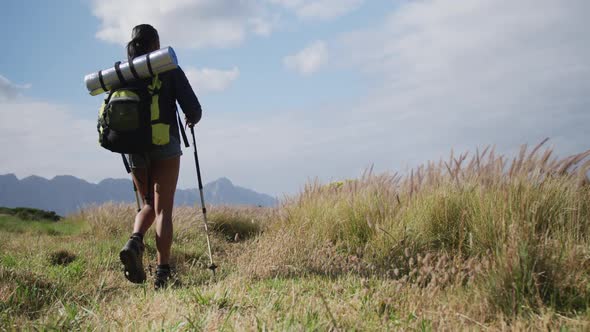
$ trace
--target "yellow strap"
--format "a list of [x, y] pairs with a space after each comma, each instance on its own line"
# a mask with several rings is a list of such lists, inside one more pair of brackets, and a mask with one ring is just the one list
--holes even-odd
[[152, 80], [152, 84], [148, 86], [148, 90], [150, 94], [151, 96], [152, 94], [151, 109], [151, 121], [156, 121], [160, 119], [159, 98], [159, 91], [162, 85], [162, 83], [157, 74]]

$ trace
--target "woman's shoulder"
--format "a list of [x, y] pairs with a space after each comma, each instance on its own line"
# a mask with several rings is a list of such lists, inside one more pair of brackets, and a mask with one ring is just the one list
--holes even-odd
[[162, 81], [175, 81], [179, 79], [186, 75], [180, 66], [160, 74], [159, 75]]

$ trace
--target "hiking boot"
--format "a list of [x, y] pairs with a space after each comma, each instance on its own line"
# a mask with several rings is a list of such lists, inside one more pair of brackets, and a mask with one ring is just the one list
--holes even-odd
[[142, 259], [144, 250], [144, 246], [143, 242], [139, 239], [135, 237], [131, 237], [123, 248], [120, 252], [120, 259], [124, 266], [124, 272], [127, 279], [133, 283], [143, 283], [146, 279], [146, 275], [143, 267], [143, 263]]
[[154, 285], [155, 289], [157, 290], [161, 289], [166, 288], [171, 278], [171, 272], [169, 266], [164, 267], [158, 266], [156, 270]]

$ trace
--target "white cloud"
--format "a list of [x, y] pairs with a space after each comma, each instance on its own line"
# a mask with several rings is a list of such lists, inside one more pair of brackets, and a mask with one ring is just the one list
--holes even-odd
[[294, 55], [286, 56], [283, 60], [284, 65], [290, 70], [294, 70], [303, 75], [309, 75], [318, 71], [320, 67], [326, 63], [328, 59], [328, 49], [325, 42], [321, 41], [316, 41]]
[[211, 92], [218, 92], [226, 90], [231, 84], [234, 81], [240, 76], [239, 68], [235, 67], [230, 70], [223, 70], [207, 68], [198, 69], [189, 67], [185, 69], [187, 77], [191, 83], [191, 85], [195, 91], [204, 93]]
[[327, 20], [342, 16], [359, 8], [363, 4], [364, 0], [267, 0], [271, 3], [280, 5], [294, 11], [300, 18], [307, 19]]
[[[20, 177], [32, 175], [38, 175], [50, 178], [56, 175], [72, 175], [95, 181], [108, 177], [125, 177], [125, 172], [120, 161], [120, 157], [101, 148], [98, 144], [98, 137], [95, 121], [83, 119], [72, 108], [68, 106], [30, 100], [23, 97], [10, 101], [0, 102], [0, 151], [0, 174], [13, 173]], [[98, 112], [98, 106], [93, 111]]]
[[162, 45], [172, 45], [178, 47], [193, 48], [234, 46], [242, 42], [248, 33], [268, 35], [272, 29], [273, 19], [264, 6], [253, 0], [236, 1], [232, 0], [165, 0], [153, 1], [131, 0], [122, 2], [117, 0], [96, 0], [92, 2], [94, 15], [101, 20], [101, 26], [96, 36], [105, 41], [123, 44], [130, 40], [131, 30], [135, 25], [146, 23], [153, 25], [159, 32]]
[[132, 0], [122, 2], [117, 0], [93, 0], [91, 4], [93, 14], [102, 22], [96, 35], [99, 39], [109, 42], [124, 44], [130, 40], [131, 30], [136, 24], [149, 23], [159, 31], [162, 45], [169, 45], [185, 48], [228, 47], [239, 45], [250, 34], [268, 36], [279, 23], [281, 14], [277, 6], [293, 11], [299, 18], [325, 20], [342, 16], [359, 8], [365, 0], [195, 0], [156, 0], [152, 1]]
[[20, 85], [14, 84], [5, 77], [0, 74], [0, 102], [16, 99], [20, 94], [21, 90], [30, 88], [32, 84]]
[[[96, 126], [96, 121], [91, 121], [81, 116], [71, 107], [63, 105], [41, 101], [36, 101], [20, 93], [24, 89], [29, 89], [32, 85], [15, 85], [0, 74], [0, 152], [0, 174], [13, 173], [20, 177], [32, 175], [38, 175], [50, 178], [54, 176], [67, 174], [97, 181], [107, 177], [120, 177], [125, 176], [125, 172], [121, 170], [120, 165], [116, 164], [117, 159], [115, 155], [99, 147]], [[93, 112], [98, 112], [99, 100]]]
[[350, 115], [351, 120], [360, 123], [374, 124], [373, 137], [364, 142], [375, 150], [374, 161], [392, 165], [398, 160], [423, 160], [445, 154], [450, 148], [471, 149], [476, 145], [495, 144], [506, 151], [525, 143], [533, 144], [548, 136], [559, 142], [561, 152], [572, 152], [590, 148], [589, 134], [585, 127], [590, 121], [590, 47], [590, 35], [581, 32], [590, 28], [586, 15], [590, 10], [590, 3], [583, 0], [570, 1], [566, 4], [549, 0], [500, 1], [494, 0], [445, 1], [440, 0], [406, 2], [389, 15], [385, 21], [345, 36], [331, 48], [333, 52], [342, 55], [340, 64], [351, 65], [362, 70], [372, 82], [371, 90], [362, 103], [361, 112]]

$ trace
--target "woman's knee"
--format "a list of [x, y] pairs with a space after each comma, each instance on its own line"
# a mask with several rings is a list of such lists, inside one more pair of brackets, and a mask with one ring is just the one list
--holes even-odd
[[155, 210], [152, 205], [148, 204], [144, 204], [141, 209], [139, 213], [154, 217], [156, 216]]
[[172, 221], [172, 211], [170, 210], [158, 210], [160, 211], [156, 211], [156, 218], [162, 222], [169, 223], [173, 222]]
[[176, 183], [172, 184], [159, 182], [155, 186], [155, 208], [158, 214], [165, 214], [171, 216], [174, 203], [174, 198], [176, 186]]

